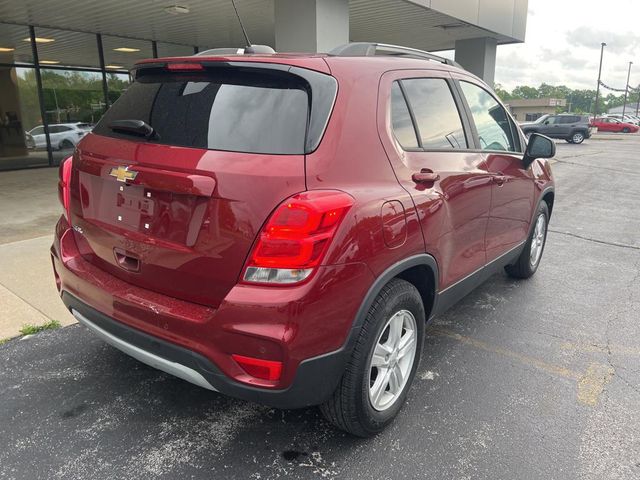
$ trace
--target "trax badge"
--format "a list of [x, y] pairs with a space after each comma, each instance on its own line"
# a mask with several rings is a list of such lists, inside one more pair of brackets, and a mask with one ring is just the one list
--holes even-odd
[[134, 171], [127, 169], [130, 167], [117, 166], [119, 167], [113, 167], [110, 171], [109, 175], [115, 177], [117, 181], [121, 182], [125, 182], [128, 180], [134, 180], [139, 172]]

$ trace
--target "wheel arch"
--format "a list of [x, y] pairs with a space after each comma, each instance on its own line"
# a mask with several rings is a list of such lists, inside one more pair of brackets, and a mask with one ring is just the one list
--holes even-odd
[[542, 201], [546, 202], [547, 205], [549, 210], [549, 216], [550, 218], [552, 213], [555, 197], [555, 192], [553, 189], [549, 189], [544, 193], [542, 197]]
[[414, 285], [422, 297], [427, 319], [435, 312], [436, 293], [438, 288], [438, 266], [434, 257], [425, 253], [411, 256], [397, 262], [388, 267], [384, 272], [375, 279], [361, 303], [354, 320], [351, 335], [352, 339], [362, 325], [377, 296], [386, 284], [394, 278], [400, 278]]

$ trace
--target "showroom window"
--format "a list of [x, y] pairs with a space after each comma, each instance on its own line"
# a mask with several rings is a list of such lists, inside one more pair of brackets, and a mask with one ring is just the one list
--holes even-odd
[[179, 56], [194, 55], [194, 46], [41, 27], [0, 23], [0, 171], [37, 166], [53, 166], [70, 153], [81, 133], [75, 130], [91, 128], [131, 84], [129, 72], [137, 61], [156, 56]]

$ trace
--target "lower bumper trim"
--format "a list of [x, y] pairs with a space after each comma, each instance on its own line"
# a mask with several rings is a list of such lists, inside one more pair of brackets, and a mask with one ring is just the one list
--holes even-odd
[[179, 363], [168, 360], [127, 342], [113, 335], [100, 327], [91, 321], [75, 309], [71, 309], [71, 312], [76, 319], [87, 327], [103, 340], [119, 350], [143, 363], [208, 390], [217, 391], [202, 375], [193, 369]]
[[229, 396], [283, 409], [302, 408], [320, 404], [327, 400], [333, 392], [341, 378], [351, 351], [351, 344], [338, 350], [304, 360], [298, 365], [295, 377], [291, 385], [282, 390], [269, 390], [239, 383], [221, 372], [215, 364], [200, 354], [126, 325], [99, 311], [63, 289], [62, 294], [63, 302], [79, 321], [105, 341], [120, 350], [146, 364], [204, 388]]

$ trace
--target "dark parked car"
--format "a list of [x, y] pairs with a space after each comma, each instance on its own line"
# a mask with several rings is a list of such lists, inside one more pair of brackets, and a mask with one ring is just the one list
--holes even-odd
[[534, 122], [521, 124], [522, 131], [528, 136], [533, 133], [539, 133], [552, 138], [563, 139], [570, 143], [580, 144], [586, 139], [590, 138], [592, 131], [589, 116], [585, 115], [562, 114], [556, 115], [544, 115]]
[[503, 267], [513, 278], [530, 278], [540, 264], [554, 199], [554, 184], [548, 159], [556, 146], [545, 136], [532, 135], [529, 142], [487, 84], [445, 59], [410, 49], [372, 44], [350, 44], [327, 55], [228, 55], [212, 52], [200, 56], [142, 61], [134, 67], [135, 81], [61, 166], [60, 197], [64, 207], [51, 251], [56, 282], [64, 303], [78, 320], [109, 343], [141, 361], [210, 390], [282, 408], [320, 405], [325, 416], [338, 427], [360, 436], [376, 434], [390, 422], [402, 406], [418, 366], [426, 323]]

